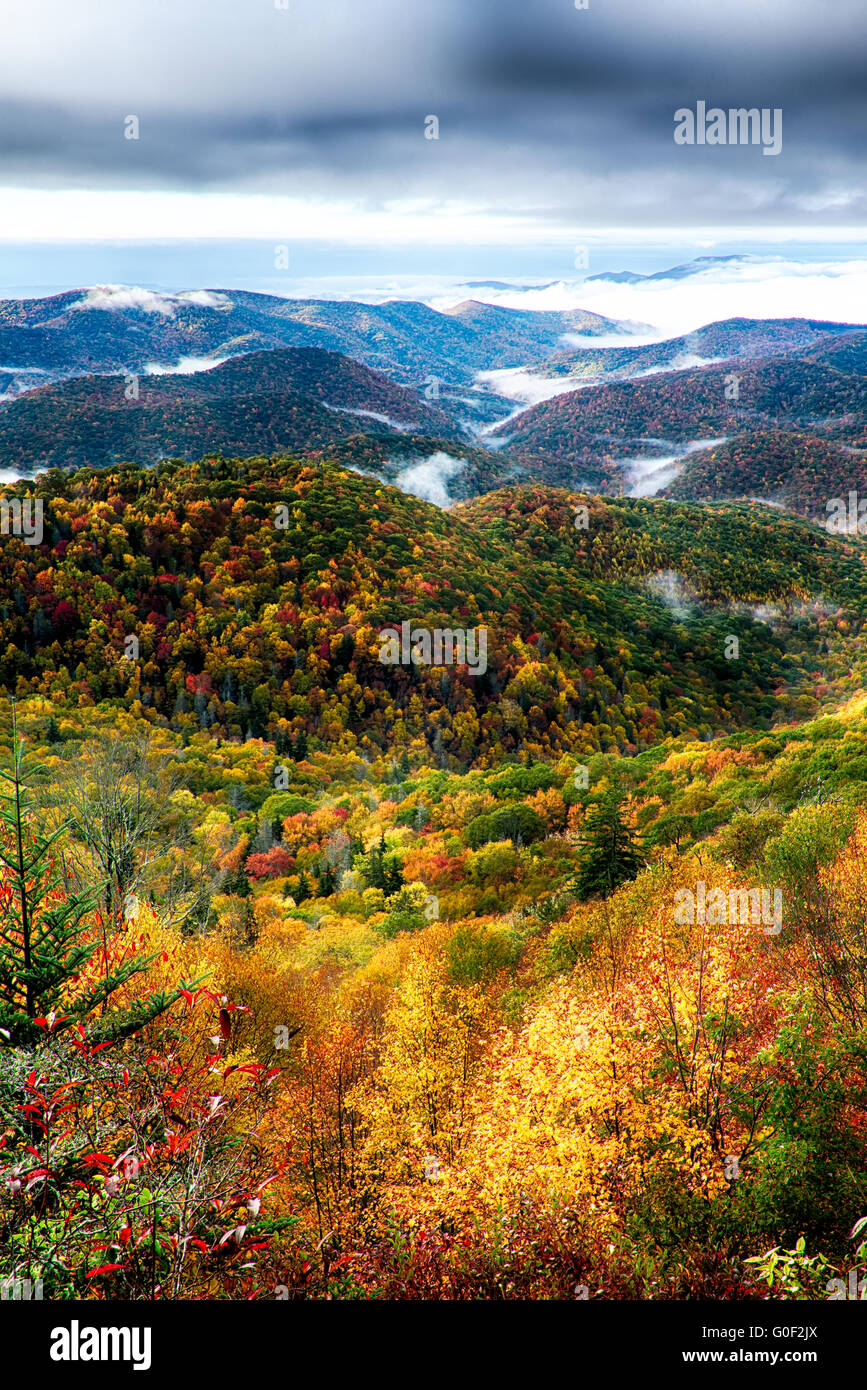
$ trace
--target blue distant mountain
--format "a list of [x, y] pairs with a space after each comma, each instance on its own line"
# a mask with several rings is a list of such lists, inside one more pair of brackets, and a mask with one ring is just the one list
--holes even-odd
[[586, 277], [586, 281], [598, 281], [620, 284], [634, 284], [685, 279], [724, 264], [753, 262], [760, 258], [749, 255], [723, 255], [721, 256], [700, 256], [691, 261], [666, 270], [648, 274], [627, 271], [603, 272]]

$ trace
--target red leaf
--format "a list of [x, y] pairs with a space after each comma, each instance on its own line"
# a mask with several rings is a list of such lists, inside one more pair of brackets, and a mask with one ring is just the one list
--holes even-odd
[[112, 1161], [109, 1155], [98, 1153], [92, 1153], [87, 1155], [82, 1156], [81, 1162], [87, 1165], [98, 1169], [102, 1171], [107, 1171], [111, 1166]]

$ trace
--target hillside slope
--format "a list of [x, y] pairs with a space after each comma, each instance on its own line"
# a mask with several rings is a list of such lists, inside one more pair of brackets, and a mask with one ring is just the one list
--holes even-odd
[[[793, 430], [859, 447], [867, 441], [867, 387], [861, 341], [866, 335], [851, 335], [808, 356], [780, 357], [739, 364], [732, 384], [732, 364], [655, 374], [649, 377], [608, 383], [558, 395], [503, 423], [492, 436], [551, 483], [575, 479], [594, 487], [613, 480], [618, 456], [688, 443], [701, 439], [771, 430]], [[836, 365], [837, 359], [846, 362], [846, 371]]]
[[710, 449], [697, 451], [687, 457], [677, 478], [659, 495], [692, 500], [756, 498], [765, 500], [823, 524], [829, 519], [828, 501], [835, 498], [847, 498], [852, 489], [867, 497], [867, 453], [798, 432], [768, 431], [742, 435]]
[[42, 388], [0, 407], [0, 466], [26, 472], [45, 467], [102, 466], [122, 461], [149, 464], [162, 457], [195, 458], [204, 448], [234, 454], [315, 448], [358, 433], [397, 435], [410, 430], [446, 439], [461, 437], [454, 419], [439, 406], [346, 357], [326, 350], [304, 348], [251, 353], [193, 375], [141, 377], [132, 388], [138, 395], [129, 400], [124, 376], [85, 376]]
[[117, 285], [74, 291], [41, 299], [0, 301], [0, 369], [6, 389], [19, 373], [28, 386], [35, 368], [59, 377], [96, 372], [142, 372], [152, 363], [173, 366], [190, 358], [219, 358], [281, 347], [313, 347], [341, 352], [404, 383], [416, 384], [432, 373], [450, 381], [469, 383], [475, 370], [521, 364], [548, 356], [568, 327], [588, 333], [616, 331], [616, 323], [588, 312], [533, 314], [502, 308], [477, 320], [460, 310], [444, 314], [412, 300], [367, 304], [350, 301], [300, 300], [246, 291], [205, 290], [171, 295]]
[[825, 345], [837, 339], [849, 340], [857, 330], [854, 325], [807, 319], [780, 319], [758, 320], [734, 318], [701, 326], [692, 332], [659, 342], [638, 346], [587, 348], [559, 352], [531, 370], [537, 375], [574, 377], [578, 380], [608, 379], [654, 371], [700, 365], [695, 359], [742, 360], [798, 353], [803, 355], [811, 348]]
[[[442, 759], [498, 758], [525, 745], [552, 756], [565, 749], [635, 751], [673, 732], [704, 736], [748, 723], [762, 727], [785, 712], [808, 715], [858, 677], [867, 586], [863, 548], [772, 512], [748, 508], [700, 508], [669, 503], [590, 500], [587, 530], [574, 529], [575, 496], [535, 486], [506, 489], [446, 512], [358, 474], [288, 458], [194, 464], [40, 476], [35, 489], [45, 508], [42, 545], [7, 536], [0, 585], [0, 683], [70, 701], [123, 700], [163, 721], [194, 701], [201, 725], [233, 736], [290, 730], [345, 748], [400, 746], [403, 737], [422, 735]], [[406, 620], [430, 629], [487, 629], [487, 655], [482, 669], [382, 664], [379, 630]]]

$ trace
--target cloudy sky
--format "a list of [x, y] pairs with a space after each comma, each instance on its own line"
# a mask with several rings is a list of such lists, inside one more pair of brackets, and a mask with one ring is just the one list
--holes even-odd
[[[564, 258], [584, 240], [715, 239], [858, 243], [867, 225], [867, 92], [862, 0], [593, 0], [582, 11], [570, 0], [285, 0], [158, 0], [30, 0], [4, 14], [0, 60], [0, 239], [7, 241], [213, 239], [339, 244], [365, 255], [388, 248], [498, 247], [559, 249]], [[758, 146], [676, 146], [673, 112], [701, 100], [710, 105], [783, 109], [783, 152], [769, 159]], [[439, 140], [425, 139], [425, 117], [438, 117]], [[139, 122], [139, 140], [124, 138], [129, 115]]]

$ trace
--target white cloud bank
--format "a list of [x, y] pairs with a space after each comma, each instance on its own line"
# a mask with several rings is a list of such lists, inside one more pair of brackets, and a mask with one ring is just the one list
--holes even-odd
[[[778, 257], [756, 257], [714, 265], [682, 279], [641, 281], [636, 284], [618, 284], [601, 280], [559, 281], [535, 288], [497, 289], [483, 288], [473, 291], [473, 296], [483, 301], [521, 309], [546, 310], [585, 309], [613, 319], [654, 325], [651, 334], [600, 338], [569, 334], [569, 343], [575, 346], [637, 345], [690, 332], [706, 324], [734, 317], [759, 319], [800, 317], [857, 323], [867, 320], [867, 259], [840, 261], [801, 261]], [[430, 298], [431, 306], [445, 310], [468, 296], [458, 286], [453, 293], [441, 293]]]
[[450, 507], [453, 501], [446, 485], [466, 469], [467, 465], [465, 460], [453, 457], [442, 451], [438, 451], [428, 457], [410, 465], [399, 473], [394, 480], [396, 486], [403, 491], [444, 509]]
[[635, 497], [652, 497], [669, 485], [680, 472], [683, 459], [695, 452], [716, 447], [726, 442], [728, 436], [696, 440], [686, 445], [676, 446], [677, 452], [661, 457], [641, 457], [618, 460], [625, 472], [629, 486], [629, 495]]
[[[534, 375], [522, 369], [508, 368], [477, 372], [475, 380], [500, 396], [522, 402], [527, 406], [541, 403], [558, 395], [586, 388], [593, 384], [566, 377], [546, 377]], [[494, 424], [481, 428], [477, 433], [484, 434], [504, 422], [499, 421]]]
[[231, 301], [224, 295], [204, 290], [185, 291], [174, 295], [150, 290], [142, 287], [111, 284], [91, 287], [81, 299], [71, 306], [73, 309], [115, 311], [135, 310], [172, 318], [180, 304], [190, 303], [209, 308], [231, 308]]
[[154, 362], [145, 364], [144, 369], [144, 374], [157, 376], [168, 375], [187, 375], [194, 374], [214, 368], [229, 360], [228, 356], [211, 357], [188, 355], [180, 358], [176, 364], [162, 364]]

